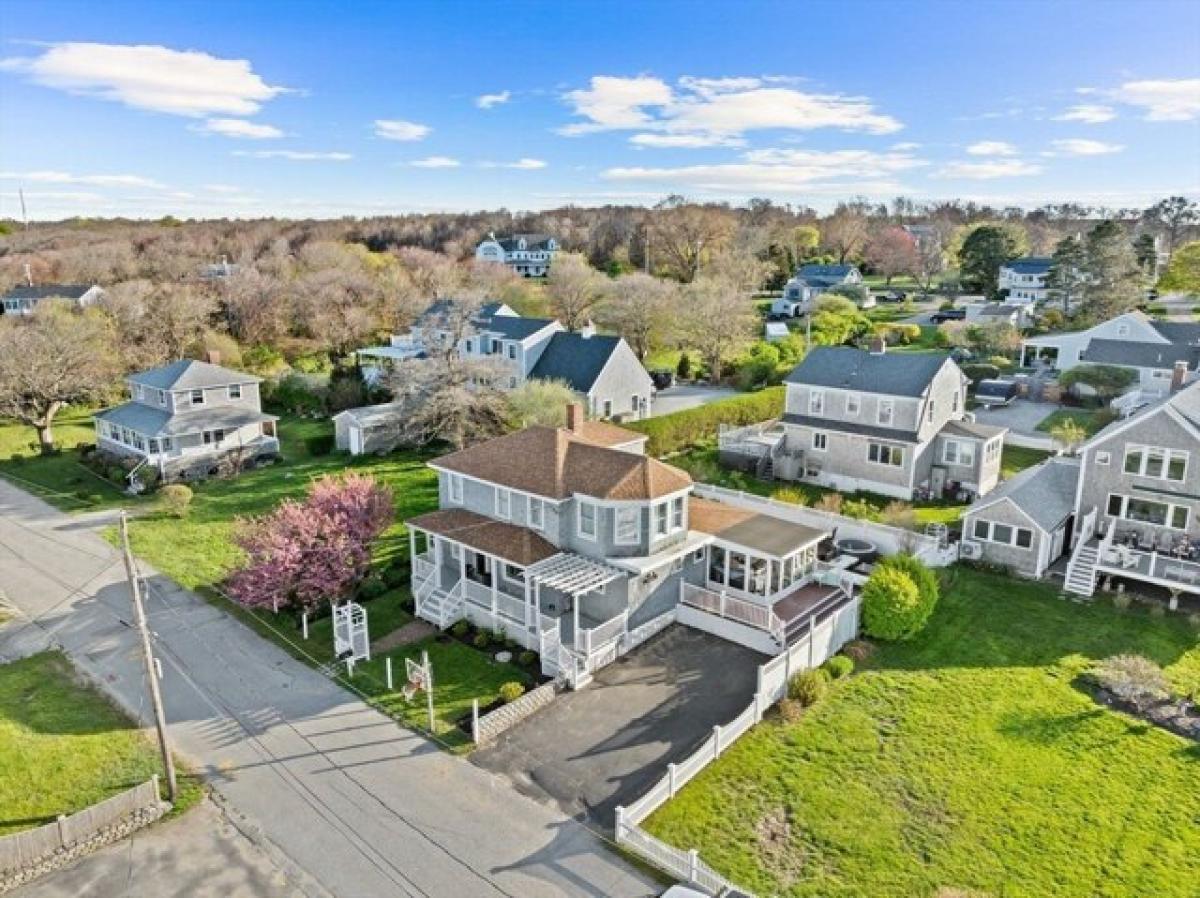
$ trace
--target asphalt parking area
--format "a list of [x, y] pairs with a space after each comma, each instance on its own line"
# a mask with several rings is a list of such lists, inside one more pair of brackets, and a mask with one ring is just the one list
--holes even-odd
[[729, 722], [751, 702], [756, 685], [757, 667], [766, 657], [746, 648], [676, 623], [658, 636], [597, 673], [593, 682], [582, 690], [562, 694], [553, 703], [471, 757], [477, 765], [508, 777], [519, 790], [539, 800], [551, 800], [567, 813], [587, 817], [606, 828], [614, 825], [614, 808], [637, 797], [665, 773], [667, 764], [685, 757], [710, 734], [714, 725]]

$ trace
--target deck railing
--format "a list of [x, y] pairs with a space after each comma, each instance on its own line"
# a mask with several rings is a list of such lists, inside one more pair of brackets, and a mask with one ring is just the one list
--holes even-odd
[[682, 602], [712, 614], [768, 632], [782, 644], [784, 640], [785, 624], [775, 613], [771, 606], [759, 604], [734, 597], [722, 592], [718, 592], [699, 586], [685, 583], [682, 587]]

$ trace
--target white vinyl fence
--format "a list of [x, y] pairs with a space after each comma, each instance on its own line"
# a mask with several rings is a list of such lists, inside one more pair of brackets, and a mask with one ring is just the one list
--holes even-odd
[[715, 726], [712, 733], [689, 757], [678, 763], [669, 764], [667, 774], [630, 805], [616, 808], [616, 836], [617, 842], [667, 873], [714, 892], [724, 888], [745, 890], [728, 881], [700, 859], [697, 850], [682, 850], [663, 842], [641, 828], [640, 824], [710, 763], [714, 761], [739, 738], [762, 719], [766, 710], [786, 695], [788, 681], [794, 673], [821, 665], [858, 634], [860, 598], [854, 597], [817, 625], [811, 623], [808, 632], [785, 651], [759, 666], [757, 688], [752, 703], [728, 724]]
[[72, 814], [61, 816], [55, 821], [36, 828], [17, 832], [0, 838], [0, 877], [18, 872], [32, 866], [48, 856], [88, 840], [104, 829], [141, 810], [157, 807], [160, 801], [157, 775], [150, 780]]

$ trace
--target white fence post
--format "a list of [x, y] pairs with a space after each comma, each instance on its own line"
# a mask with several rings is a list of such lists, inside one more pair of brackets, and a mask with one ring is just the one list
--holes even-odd
[[698, 850], [694, 848], [688, 852], [689, 860], [689, 881], [696, 882], [698, 876], [699, 862], [699, 857]]
[[479, 744], [480, 740], [479, 725], [479, 703], [477, 698], [472, 700], [472, 740], [475, 744]]
[[754, 698], [755, 723], [761, 722], [763, 715], [763, 711], [761, 703], [761, 693], [756, 691]]
[[392, 660], [391, 656], [385, 656], [386, 684], [388, 691], [393, 691], [393, 673]]
[[718, 758], [721, 753], [721, 725], [717, 724], [713, 726], [714, 744], [714, 759]]
[[676, 782], [677, 775], [676, 770], [676, 764], [672, 762], [668, 764], [669, 794], [672, 798], [675, 796], [677, 787]]
[[308, 614], [307, 611], [302, 612], [302, 633], [303, 639], [307, 640], [309, 638], [308, 627]]

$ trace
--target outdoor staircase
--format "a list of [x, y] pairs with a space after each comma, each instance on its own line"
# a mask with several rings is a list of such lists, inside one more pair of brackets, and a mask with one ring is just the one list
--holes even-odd
[[449, 591], [434, 587], [427, 592], [418, 589], [419, 600], [417, 604], [419, 615], [425, 619], [444, 629], [461, 617], [463, 603], [462, 582], [460, 579]]
[[1099, 550], [1097, 546], [1081, 543], [1076, 549], [1068, 564], [1065, 581], [1065, 591], [1085, 597], [1093, 596], [1096, 584], [1096, 568]]
[[769, 452], [759, 458], [756, 467], [756, 478], [764, 480], [774, 480], [774, 467], [772, 454]]

